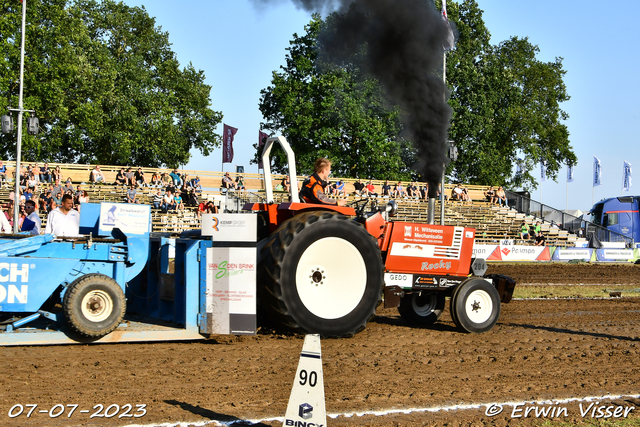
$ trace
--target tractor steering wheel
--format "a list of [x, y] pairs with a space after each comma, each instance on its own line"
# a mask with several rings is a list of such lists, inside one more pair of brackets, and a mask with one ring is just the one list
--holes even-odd
[[363, 216], [364, 212], [365, 209], [370, 199], [367, 198], [363, 199], [356, 200], [346, 205], [352, 207], [353, 207], [356, 213], [356, 216], [359, 217]]

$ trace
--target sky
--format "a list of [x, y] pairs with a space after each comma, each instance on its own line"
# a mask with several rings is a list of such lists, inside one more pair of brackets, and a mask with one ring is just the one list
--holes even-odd
[[[566, 167], [561, 169], [556, 182], [548, 179], [531, 192], [531, 198], [558, 209], [577, 209], [588, 211], [595, 201], [610, 197], [640, 194], [640, 151], [637, 147], [640, 131], [640, 79], [636, 78], [640, 71], [640, 32], [637, 28], [637, 18], [640, 14], [640, 1], [624, 0], [613, 3], [591, 0], [477, 0], [494, 45], [513, 36], [526, 37], [540, 49], [537, 59], [547, 62], [562, 56], [566, 87], [571, 99], [560, 106], [570, 117], [565, 123], [569, 129], [571, 145], [579, 160], [574, 170], [574, 182], [566, 183]], [[245, 172], [258, 173], [257, 165], [249, 164], [263, 118], [258, 108], [260, 90], [269, 86], [272, 75], [285, 61], [286, 49], [294, 33], [305, 34], [304, 26], [311, 20], [311, 13], [296, 8], [290, 0], [273, 0], [269, 6], [258, 6], [250, 0], [193, 0], [183, 3], [172, 0], [124, 0], [130, 6], [144, 6], [162, 30], [168, 32], [173, 51], [183, 66], [191, 62], [195, 68], [204, 71], [207, 84], [211, 86], [212, 109], [223, 112], [223, 122], [239, 129], [234, 139], [234, 163], [221, 164], [221, 147], [205, 158], [195, 150], [185, 169], [217, 171], [235, 171], [236, 164], [244, 166]], [[622, 192], [623, 161], [630, 162], [638, 177], [630, 192]], [[594, 155], [600, 159], [602, 172], [602, 186], [592, 186]], [[540, 177], [539, 167], [533, 175]], [[222, 135], [222, 123], [217, 132]]]

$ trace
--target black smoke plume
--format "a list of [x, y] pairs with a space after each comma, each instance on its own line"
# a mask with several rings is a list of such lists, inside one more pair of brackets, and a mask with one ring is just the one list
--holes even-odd
[[[385, 88], [392, 101], [401, 107], [404, 114], [403, 121], [408, 139], [412, 141], [419, 157], [417, 169], [429, 184], [429, 197], [435, 197], [436, 188], [442, 177], [443, 169], [448, 162], [446, 141], [452, 112], [447, 102], [447, 90], [442, 78], [443, 56], [449, 30], [432, 0], [292, 0], [297, 6], [309, 11], [321, 11], [331, 8], [338, 11], [332, 30], [322, 35], [319, 40], [325, 56], [339, 63], [360, 52], [362, 46], [366, 45], [365, 67]], [[255, 0], [265, 4], [270, 0]]]

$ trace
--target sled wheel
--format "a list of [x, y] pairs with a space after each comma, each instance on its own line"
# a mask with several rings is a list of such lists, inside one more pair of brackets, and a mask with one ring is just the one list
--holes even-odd
[[126, 304], [125, 296], [121, 288], [116, 281], [109, 277], [101, 274], [88, 274], [77, 279], [70, 285], [63, 298], [63, 308], [66, 319], [71, 328], [81, 334], [90, 337], [100, 337], [106, 335], [115, 329], [121, 322], [125, 314]]
[[445, 296], [440, 293], [415, 292], [415, 293], [404, 296], [401, 300], [398, 310], [402, 318], [409, 323], [415, 325], [426, 326], [434, 324], [440, 317], [443, 311], [445, 303]]
[[307, 333], [318, 333], [327, 337], [338, 337], [351, 336], [364, 328], [368, 320], [372, 318], [381, 299], [383, 284], [383, 266], [376, 240], [359, 224], [346, 216], [332, 212], [315, 211], [299, 214], [286, 221], [273, 234], [265, 245], [260, 256], [259, 277], [265, 281], [261, 296], [261, 303], [270, 318], [281, 325], [298, 332]]
[[472, 278], [462, 283], [454, 293], [451, 304], [452, 316], [455, 312], [454, 323], [457, 317], [457, 326], [468, 332], [477, 333], [481, 333], [486, 332], [492, 329], [498, 320], [500, 312], [500, 296], [494, 286], [483, 279], [477, 278]]

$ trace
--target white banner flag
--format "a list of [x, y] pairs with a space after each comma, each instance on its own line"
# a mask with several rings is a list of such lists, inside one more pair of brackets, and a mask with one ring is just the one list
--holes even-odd
[[600, 160], [596, 157], [594, 155], [593, 174], [593, 187], [602, 185], [601, 184], [601, 167]]
[[540, 163], [541, 169], [541, 182], [545, 182], [546, 178], [546, 170], [545, 166], [543, 162]]
[[630, 191], [630, 188], [632, 184], [632, 175], [631, 177], [632, 171], [631, 164], [626, 161], [624, 161], [623, 168], [623, 191]]
[[572, 165], [568, 165], [567, 168], [567, 183], [573, 182], [574, 180], [574, 166]]

